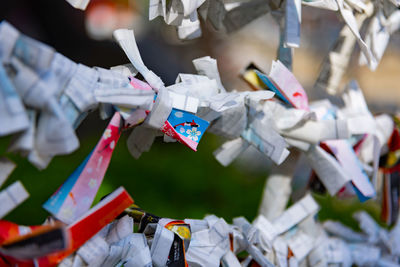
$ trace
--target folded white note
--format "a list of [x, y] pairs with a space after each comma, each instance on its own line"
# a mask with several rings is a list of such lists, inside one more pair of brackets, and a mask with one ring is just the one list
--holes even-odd
[[20, 181], [16, 181], [5, 189], [1, 191], [0, 192], [0, 218], [2, 218], [19, 205], [23, 202], [29, 197], [29, 193], [26, 191], [24, 187]]
[[4, 157], [0, 157], [0, 188], [5, 181], [6, 181], [9, 176], [13, 171], [16, 167], [16, 164], [10, 160]]

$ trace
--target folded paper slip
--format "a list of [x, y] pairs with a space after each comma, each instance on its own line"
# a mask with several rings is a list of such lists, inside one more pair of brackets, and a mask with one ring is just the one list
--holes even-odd
[[23, 202], [29, 197], [29, 194], [24, 187], [20, 181], [17, 181], [12, 184], [2, 191], [0, 193], [0, 218], [4, 217], [6, 215], [14, 209]]
[[6, 181], [9, 176], [13, 171], [16, 167], [16, 164], [10, 160], [4, 157], [0, 157], [0, 188], [5, 181]]
[[256, 70], [258, 77], [267, 85], [269, 89], [273, 91], [284, 101], [294, 107], [307, 110], [309, 109], [308, 104], [308, 98], [306, 92], [300, 84], [292, 73], [279, 61], [273, 61], [272, 66], [270, 72], [268, 76]]
[[112, 221], [134, 202], [133, 200], [123, 187], [120, 187], [105, 198], [72, 224], [68, 226], [67, 231], [69, 232], [70, 240], [70, 245], [68, 249], [64, 251], [51, 254], [36, 260], [36, 266], [54, 266], [60, 262], [66, 257], [75, 251], [96, 234], [104, 227]]

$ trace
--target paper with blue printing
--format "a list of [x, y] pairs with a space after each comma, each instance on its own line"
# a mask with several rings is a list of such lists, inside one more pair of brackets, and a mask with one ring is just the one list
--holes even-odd
[[300, 109], [308, 110], [308, 99], [307, 95], [305, 91], [301, 85], [290, 71], [279, 61], [273, 61], [269, 75], [263, 74], [257, 70], [255, 71], [259, 78], [267, 85], [269, 89], [275, 92], [278, 97], [286, 103], [293, 107]]
[[173, 109], [162, 129], [165, 134], [175, 139], [184, 144], [196, 152], [197, 146], [208, 127], [209, 126], [209, 122], [200, 118], [196, 116], [191, 113], [181, 110], [177, 109]]

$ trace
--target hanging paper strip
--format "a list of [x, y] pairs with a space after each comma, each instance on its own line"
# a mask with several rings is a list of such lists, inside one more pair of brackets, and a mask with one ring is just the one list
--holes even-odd
[[191, 113], [181, 110], [173, 108], [167, 120], [162, 128], [162, 132], [184, 144], [193, 150], [197, 152], [197, 146], [204, 133], [209, 126], [209, 122], [202, 119], [196, 116]]
[[400, 173], [397, 171], [389, 173], [384, 173], [383, 176], [382, 204], [381, 214], [381, 218], [387, 225], [391, 225], [395, 224], [398, 218], [399, 210], [399, 201], [400, 179]]
[[43, 206], [47, 210], [60, 220], [68, 224], [71, 223], [88, 211], [94, 199], [101, 184], [110, 161], [112, 154], [121, 134], [121, 116], [117, 111], [112, 118], [103, 135], [95, 148], [85, 160], [72, 174], [67, 180], [50, 198]]

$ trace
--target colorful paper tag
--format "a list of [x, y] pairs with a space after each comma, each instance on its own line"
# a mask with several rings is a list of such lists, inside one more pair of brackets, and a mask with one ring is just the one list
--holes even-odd
[[185, 223], [184, 221], [178, 220], [173, 220], [169, 222], [163, 227], [173, 232], [174, 232], [174, 241], [171, 247], [167, 263], [167, 267], [178, 267], [183, 266], [187, 267], [188, 265], [185, 258], [185, 253], [188, 249], [190, 244], [191, 236], [191, 230], [190, 225]]
[[256, 70], [255, 72], [262, 81], [284, 101], [290, 105], [296, 108], [300, 109], [309, 110], [308, 99], [307, 95], [305, 91], [301, 85], [290, 71], [279, 61], [274, 61], [272, 65], [270, 73], [268, 76]]
[[116, 112], [110, 122], [102, 137], [93, 151], [85, 160], [72, 174], [66, 181], [50, 198], [43, 206], [47, 210], [60, 220], [68, 224], [71, 223], [88, 211], [94, 199], [101, 184], [110, 161], [112, 154], [120, 136], [121, 130], [121, 118], [120, 113]]
[[167, 120], [161, 130], [162, 132], [184, 144], [193, 150], [197, 152], [197, 146], [204, 133], [209, 126], [209, 122], [202, 119], [188, 112], [181, 110], [176, 109], [172, 109], [172, 110]]
[[[126, 128], [127, 127], [132, 127], [141, 123], [145, 120], [149, 112], [150, 111], [142, 110], [144, 109], [129, 108], [117, 106], [115, 106], [115, 108], [121, 115], [124, 119]], [[134, 89], [147, 91], [151, 91], [152, 89], [148, 84], [142, 81], [131, 76], [130, 78], [129, 76], [130, 84]]]
[[256, 71], [257, 71], [261, 72], [260, 68], [259, 68], [252, 63], [250, 63], [240, 75], [240, 79], [241, 78], [254, 90], [263, 90], [268, 89], [260, 78], [257, 74]]

